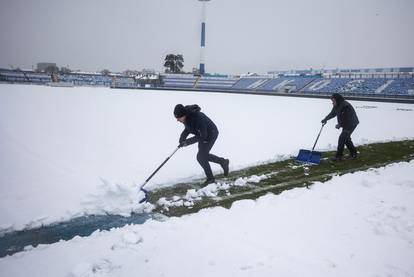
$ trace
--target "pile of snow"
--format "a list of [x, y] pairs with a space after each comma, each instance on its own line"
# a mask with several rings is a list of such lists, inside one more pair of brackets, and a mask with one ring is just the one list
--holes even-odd
[[286, 191], [278, 195], [269, 194], [256, 200], [246, 200], [235, 202], [229, 210], [219, 207], [203, 210], [199, 213], [159, 222], [151, 220], [141, 225], [127, 226], [109, 231], [96, 232], [88, 238], [78, 237], [69, 241], [62, 241], [52, 245], [29, 248], [24, 252], [0, 259], [0, 276], [69, 276], [73, 277], [96, 276], [306, 276], [414, 276], [414, 161], [407, 163], [399, 163], [382, 168], [338, 176], [325, 183], [318, 183], [308, 188], [299, 188]]
[[[34, 227], [91, 213], [118, 213], [124, 215], [141, 208], [133, 202], [138, 192], [133, 186], [139, 187], [148, 177], [177, 146], [179, 135], [184, 127], [173, 118], [172, 109], [178, 103], [189, 104], [198, 103], [202, 109], [218, 126], [220, 133], [212, 152], [230, 159], [231, 170], [295, 155], [301, 148], [310, 149], [320, 127], [320, 121], [331, 109], [330, 100], [198, 92], [127, 90], [79, 87], [71, 88], [0, 84], [0, 215], [0, 230], [7, 231]], [[361, 123], [353, 135], [355, 144], [410, 138], [414, 137], [412, 104], [373, 103], [377, 109], [356, 109]], [[195, 158], [197, 150], [196, 145], [179, 150], [147, 185], [148, 189], [169, 185], [179, 181], [203, 177], [204, 173]], [[324, 129], [317, 146], [318, 150], [335, 150], [339, 130], [334, 129], [336, 121], [332, 119]], [[214, 164], [213, 172], [222, 173], [221, 168]], [[368, 103], [353, 101], [354, 106], [362, 106]]]
[[88, 195], [82, 203], [85, 210], [89, 211], [90, 214], [116, 214], [124, 216], [130, 216], [132, 212], [138, 213], [151, 211], [154, 207], [150, 203], [146, 202], [139, 204], [140, 200], [145, 198], [145, 193], [135, 184], [124, 184], [112, 183], [102, 180], [102, 184], [98, 189], [97, 193]]
[[169, 198], [163, 197], [158, 200], [157, 204], [165, 210], [169, 210], [169, 207], [174, 207], [185, 206], [191, 208], [196, 201], [200, 201], [204, 197], [208, 197], [212, 198], [217, 197], [220, 192], [222, 192], [226, 195], [230, 195], [230, 191], [229, 191], [231, 187], [243, 187], [249, 184], [259, 183], [261, 181], [269, 177], [270, 176], [264, 175], [253, 175], [249, 177], [241, 177], [232, 182], [224, 181], [223, 182], [219, 181], [208, 185], [202, 188], [198, 189], [188, 189], [184, 197], [174, 196]]

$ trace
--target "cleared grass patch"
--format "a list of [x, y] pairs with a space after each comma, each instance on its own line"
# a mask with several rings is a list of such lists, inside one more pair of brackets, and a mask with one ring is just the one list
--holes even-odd
[[[358, 171], [381, 167], [396, 162], [409, 161], [414, 159], [414, 140], [401, 141], [369, 144], [358, 147], [359, 155], [357, 159], [345, 159], [344, 161], [334, 162], [329, 159], [334, 156], [335, 152], [323, 152], [320, 165], [310, 165], [300, 164], [292, 159], [250, 167], [230, 173], [228, 177], [216, 176], [218, 182], [231, 184], [240, 178], [247, 178], [254, 175], [259, 176], [266, 175], [266, 178], [257, 182], [251, 183], [241, 186], [231, 186], [224, 190], [219, 190], [216, 196], [206, 196], [200, 197], [189, 205], [174, 205], [167, 207], [158, 204], [155, 211], [169, 216], [179, 216], [196, 212], [204, 208], [217, 206], [230, 207], [233, 202], [242, 199], [255, 199], [267, 193], [273, 193], [278, 194], [285, 190], [300, 187], [307, 187], [311, 185], [315, 182], [324, 182], [336, 175], [341, 175]], [[180, 183], [170, 187], [157, 190], [150, 192], [149, 202], [156, 204], [161, 199], [172, 199], [177, 203], [185, 202], [185, 196], [189, 190], [196, 190], [200, 189], [201, 180], [185, 183]]]

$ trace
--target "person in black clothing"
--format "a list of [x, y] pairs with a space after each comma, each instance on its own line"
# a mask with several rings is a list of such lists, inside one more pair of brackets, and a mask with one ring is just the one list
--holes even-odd
[[[220, 164], [224, 171], [224, 176], [228, 176], [229, 168], [229, 160], [209, 153], [217, 138], [219, 133], [217, 128], [213, 121], [203, 113], [199, 111], [202, 109], [197, 105], [192, 105], [184, 106], [181, 104], [177, 104], [174, 109], [174, 115], [177, 120], [178, 121], [184, 124], [185, 128], [181, 134], [179, 140], [179, 147], [184, 147], [198, 142], [198, 147], [197, 160], [205, 172], [207, 179], [201, 186], [205, 186], [216, 181], [215, 180], [209, 162]], [[190, 133], [194, 135], [193, 137], [186, 139]]]
[[344, 145], [346, 145], [350, 153], [350, 157], [353, 159], [357, 158], [357, 150], [354, 145], [351, 139], [351, 135], [359, 123], [359, 120], [354, 109], [350, 103], [345, 100], [343, 96], [335, 92], [331, 97], [333, 107], [331, 111], [321, 122], [322, 124], [326, 124], [328, 120], [337, 117], [338, 123], [336, 126], [337, 129], [342, 128], [342, 131], [339, 137], [336, 156], [332, 159], [336, 161], [344, 159], [343, 158]]

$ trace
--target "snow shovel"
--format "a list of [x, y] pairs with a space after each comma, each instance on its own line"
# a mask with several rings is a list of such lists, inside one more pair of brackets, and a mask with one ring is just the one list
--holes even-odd
[[317, 137], [312, 149], [313, 150], [310, 150], [300, 149], [298, 156], [296, 157], [296, 161], [304, 163], [316, 164], [316, 165], [320, 164], [321, 154], [321, 152], [315, 151], [314, 150], [323, 128], [325, 124], [322, 124], [322, 125]]
[[140, 204], [144, 202], [148, 199], [148, 191], [144, 189], [144, 187], [147, 183], [161, 168], [175, 153], [180, 147], [177, 147], [164, 161], [151, 175], [147, 178], [145, 182], [141, 185], [140, 190], [144, 192], [145, 195], [143, 199], [139, 201]]

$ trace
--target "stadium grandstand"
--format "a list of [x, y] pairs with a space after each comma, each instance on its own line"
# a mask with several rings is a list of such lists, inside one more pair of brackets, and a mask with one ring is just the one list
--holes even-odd
[[262, 75], [252, 74], [244, 76], [211, 75], [177, 74], [161, 74], [155, 73], [132, 76], [115, 73], [106, 74], [82, 72], [58, 73], [57, 79], [46, 73], [27, 70], [20, 70], [0, 69], [0, 83], [19, 83], [43, 85], [49, 85], [55, 82], [59, 82], [76, 86], [93, 86], [119, 88], [147, 88], [213, 91], [270, 94], [286, 93], [290, 94], [323, 96], [338, 92], [346, 95], [375, 97], [376, 98], [405, 98], [414, 99], [414, 68], [410, 67], [400, 68], [348, 69], [324, 70], [317, 71], [313, 70], [272, 71]]
[[58, 73], [55, 81], [52, 77], [53, 74], [38, 72], [27, 70], [18, 70], [0, 69], [0, 82], [5, 83], [37, 84], [38, 85], [49, 85], [55, 82], [74, 85], [72, 86], [86, 86], [115, 87], [135, 88], [137, 87], [135, 79], [133, 77], [116, 74], [104, 75], [100, 73], [79, 72], [63, 73]]

